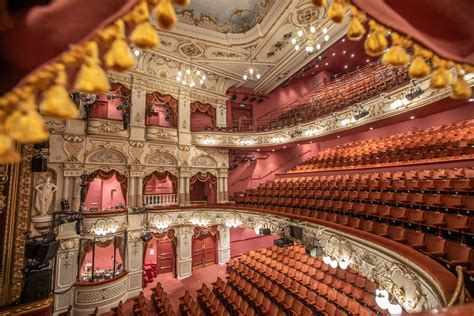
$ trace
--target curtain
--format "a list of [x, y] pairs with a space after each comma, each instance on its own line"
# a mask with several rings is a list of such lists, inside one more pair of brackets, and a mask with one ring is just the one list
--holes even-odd
[[214, 125], [216, 122], [216, 110], [211, 104], [207, 103], [202, 103], [199, 101], [195, 101], [191, 103], [191, 112], [196, 112], [198, 111], [206, 114], [210, 116]]
[[105, 171], [101, 170], [97, 170], [89, 175], [87, 178], [87, 191], [88, 191], [90, 184], [94, 179], [98, 177], [102, 180], [108, 180], [112, 178], [114, 176], [120, 184], [122, 193], [125, 201], [126, 199], [127, 201], [127, 178], [126, 176], [119, 173], [118, 171], [114, 170]]
[[197, 239], [206, 235], [209, 235], [214, 238], [218, 238], [218, 234], [217, 225], [211, 225], [213, 226], [205, 227], [200, 227], [198, 226], [194, 228], [194, 232], [192, 237], [193, 241], [195, 239]]
[[172, 113], [173, 113], [173, 120], [174, 126], [178, 126], [177, 122], [178, 114], [178, 100], [173, 97], [174, 96], [168, 95], [164, 95], [156, 91], [155, 92], [149, 93], [146, 94], [146, 107], [147, 111], [150, 107], [157, 106], [166, 106], [170, 108]]
[[197, 182], [198, 181], [202, 182], [206, 182], [209, 180], [212, 185], [215, 185], [217, 182], [217, 178], [211, 174], [212, 173], [206, 172], [204, 175], [200, 172], [198, 172], [198, 173], [191, 177], [190, 179], [190, 183], [191, 185]]
[[80, 262], [79, 269], [81, 269], [82, 268], [86, 257], [88, 253], [90, 253], [92, 250], [92, 241], [88, 239], [81, 241], [81, 247]]
[[172, 183], [173, 187], [173, 192], [177, 194], [177, 186], [178, 180], [176, 176], [167, 171], [161, 173], [157, 171], [155, 171], [150, 174], [144, 177], [143, 184], [143, 190], [142, 194], [144, 194], [146, 185], [146, 183], [152, 179], [153, 177], [158, 180], [161, 181], [165, 180], [167, 176], [168, 177]]
[[123, 267], [123, 270], [125, 270], [125, 246], [124, 237], [122, 236], [116, 236], [115, 239], [115, 252], [116, 256], [118, 251], [119, 256], [120, 255], [122, 267]]
[[110, 94], [111, 94], [124, 98], [126, 102], [131, 102], [131, 90], [124, 86], [123, 84], [119, 83], [112, 83], [111, 86], [111, 90], [107, 93]]

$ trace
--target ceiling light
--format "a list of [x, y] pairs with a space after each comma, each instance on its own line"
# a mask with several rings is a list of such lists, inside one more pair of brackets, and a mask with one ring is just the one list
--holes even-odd
[[344, 49], [343, 54], [346, 54], [346, 51]]
[[291, 42], [294, 46], [296, 44], [297, 40], [294, 38], [292, 38]]
[[313, 33], [317, 32], [316, 31], [316, 28], [313, 26], [310, 27], [310, 32]]
[[373, 130], [375, 128], [371, 127], [370, 126], [370, 130]]
[[323, 28], [322, 32], [324, 33], [322, 34], [326, 34], [328, 30], [327, 28]]
[[272, 149], [272, 152], [276, 151], [274, 150], [276, 149]]
[[299, 30], [297, 33], [298, 36], [301, 37], [302, 37], [304, 33], [303, 30]]
[[412, 119], [412, 120], [416, 118], [415, 116], [411, 116], [410, 119]]
[[286, 149], [286, 146], [283, 146], [284, 149]]
[[295, 45], [295, 50], [298, 51], [300, 47], [299, 45]]
[[342, 42], [345, 42], [345, 38], [344, 39], [343, 37]]
[[370, 59], [367, 59], [366, 61], [367, 63], [370, 62]]
[[328, 66], [328, 62], [326, 62], [325, 65]]
[[335, 56], [335, 53], [332, 53], [332, 56]]
[[469, 100], [468, 98], [468, 102], [474, 102], [474, 98], [470, 98]]
[[326, 42], [329, 41], [329, 37], [330, 39], [329, 35], [325, 35], [324, 38], [324, 39]]
[[140, 54], [140, 50], [136, 48], [134, 50], [134, 54], [137, 58]]
[[318, 51], [321, 47], [321, 45], [319, 44], [318, 45], [317, 43], [316, 48]]
[[346, 69], [349, 67], [346, 65], [343, 67]]
[[351, 54], [351, 58], [352, 58], [356, 55], [353, 54]]
[[337, 138], [340, 138], [340, 135], [337, 135]]
[[201, 86], [203, 85], [205, 80], [206, 80], [206, 75], [200, 70], [196, 68], [198, 67], [193, 67], [192, 63], [189, 65], [185, 66], [184, 72], [180, 70], [177, 73], [176, 77], [176, 81], [191, 88], [195, 87], [197, 81]]
[[254, 75], [256, 80], [257, 80], [261, 78], [261, 76], [258, 70], [252, 66], [252, 61], [251, 61], [248, 69], [244, 72], [243, 79], [246, 80], [251, 79], [249, 80], [254, 80]]
[[257, 149], [257, 152], [261, 151], [259, 150], [261, 149]]

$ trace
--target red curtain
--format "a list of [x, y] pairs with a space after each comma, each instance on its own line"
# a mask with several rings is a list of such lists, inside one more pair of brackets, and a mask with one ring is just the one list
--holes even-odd
[[146, 95], [146, 107], [147, 111], [150, 107], [157, 106], [162, 106], [169, 107], [173, 114], [173, 120], [174, 126], [179, 126], [177, 125], [178, 111], [178, 100], [176, 100], [173, 96], [169, 95], [164, 95], [160, 93], [155, 91], [156, 92], [148, 93]]
[[81, 269], [85, 260], [88, 252], [89, 254], [92, 250], [92, 244], [91, 240], [83, 240], [81, 244], [81, 252], [79, 269]]
[[87, 191], [89, 188], [90, 184], [94, 179], [98, 177], [102, 180], [108, 180], [112, 178], [114, 176], [120, 184], [122, 193], [125, 200], [127, 200], [127, 178], [126, 176], [119, 173], [118, 171], [114, 170], [105, 171], [101, 170], [97, 170], [89, 175], [87, 179]]
[[198, 181], [202, 182], [206, 182], [209, 180], [212, 185], [215, 185], [217, 182], [217, 178], [211, 174], [212, 173], [207, 172], [204, 174], [203, 174], [200, 172], [198, 172], [198, 173], [191, 177], [190, 180], [190, 184], [193, 184], [197, 182]]
[[214, 238], [219, 238], [218, 234], [217, 225], [211, 225], [213, 226], [205, 227], [200, 227], [198, 226], [194, 228], [194, 232], [192, 238], [194, 240], [206, 235], [209, 235]]
[[202, 103], [199, 101], [195, 101], [191, 103], [191, 112], [196, 112], [198, 111], [206, 114], [210, 116], [214, 125], [216, 122], [216, 111], [214, 107], [212, 107], [212, 105], [208, 103]]
[[147, 182], [154, 178], [160, 181], [162, 181], [166, 179], [166, 177], [168, 177], [172, 183], [174, 193], [178, 192], [177, 191], [177, 184], [178, 180], [176, 176], [167, 171], [161, 173], [157, 171], [154, 171], [154, 172], [146, 176], [145, 177], [143, 181], [143, 190], [142, 194], [144, 194], [146, 185]]
[[108, 94], [112, 94], [124, 98], [126, 101], [131, 102], [131, 90], [124, 86], [123, 84], [119, 83], [112, 83], [111, 85], [111, 89], [108, 93]]

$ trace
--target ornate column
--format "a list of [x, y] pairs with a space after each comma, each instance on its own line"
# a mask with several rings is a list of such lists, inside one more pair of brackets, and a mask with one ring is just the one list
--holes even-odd
[[81, 180], [80, 176], [77, 176], [73, 178], [72, 177], [73, 185], [72, 203], [71, 206], [72, 210], [75, 211], [79, 210], [80, 204], [80, 192], [81, 186], [80, 188]]
[[63, 180], [62, 195], [62, 199], [65, 200], [69, 200], [70, 192], [70, 184], [69, 186], [70, 181], [70, 177], [68, 176], [66, 176], [66, 170], [64, 173]]
[[189, 195], [190, 191], [190, 171], [188, 167], [181, 167], [179, 171], [179, 189], [178, 193], [179, 203], [180, 206], [185, 206], [190, 204], [190, 199]]
[[219, 175], [217, 179], [217, 201], [218, 203], [222, 203], [223, 199], [223, 178]]
[[126, 262], [127, 262], [126, 266], [129, 273], [128, 276], [128, 297], [132, 297], [137, 296], [142, 289], [143, 275], [143, 242], [141, 238], [145, 224], [145, 215], [141, 214], [128, 214], [128, 229], [127, 227], [128, 234], [127, 243]]
[[190, 145], [191, 143], [190, 120], [191, 120], [190, 101], [190, 97], [189, 92], [186, 88], [182, 87], [180, 90], [179, 101], [178, 124], [179, 140], [179, 145]]
[[128, 193], [129, 198], [128, 205], [130, 207], [135, 207], [143, 205], [142, 199], [143, 189], [143, 184], [144, 174], [143, 167], [138, 165], [130, 166], [130, 175]]
[[142, 174], [141, 176], [137, 178], [138, 183], [137, 187], [136, 196], [136, 206], [143, 206], [143, 184], [144, 178]]
[[192, 237], [193, 233], [192, 226], [183, 226], [179, 228], [177, 239], [178, 239], [176, 260], [177, 258], [177, 279], [183, 279], [192, 275]]
[[130, 172], [129, 183], [128, 190], [127, 188], [128, 193], [128, 197], [127, 202], [128, 207], [132, 207], [132, 208], [136, 206], [136, 188], [135, 190], [136, 184], [136, 179], [138, 179], [134, 176], [132, 176], [132, 172]]
[[226, 127], [227, 123], [226, 104], [226, 100], [224, 99], [219, 99], [218, 102], [216, 109], [216, 123], [217, 127]]
[[132, 108], [131, 106], [130, 129], [130, 140], [145, 140], [145, 128], [146, 94], [146, 90], [143, 84], [144, 79], [136, 75], [132, 75], [131, 96]]
[[74, 306], [75, 288], [65, 291], [76, 283], [79, 267], [78, 268], [79, 248], [80, 245], [79, 240], [80, 236], [76, 234], [75, 227], [75, 222], [64, 224], [59, 226], [57, 239], [60, 240], [60, 246], [55, 260], [54, 279], [53, 288], [55, 292], [65, 292], [62, 294], [56, 294], [54, 298], [54, 315], [58, 315], [63, 312], [67, 311], [69, 305]]
[[219, 236], [218, 245], [218, 263], [221, 264], [227, 263], [230, 259], [230, 231], [229, 227], [220, 225], [218, 227]]

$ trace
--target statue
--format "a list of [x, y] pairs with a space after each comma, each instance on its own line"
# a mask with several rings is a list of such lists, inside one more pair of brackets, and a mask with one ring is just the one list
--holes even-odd
[[55, 191], [56, 193], [57, 187], [55, 184], [51, 183], [51, 177], [52, 176], [48, 175], [44, 183], [37, 185], [35, 188], [37, 192], [36, 197], [35, 206], [38, 211], [40, 216], [46, 216], [50, 208], [53, 201], [53, 195]]

